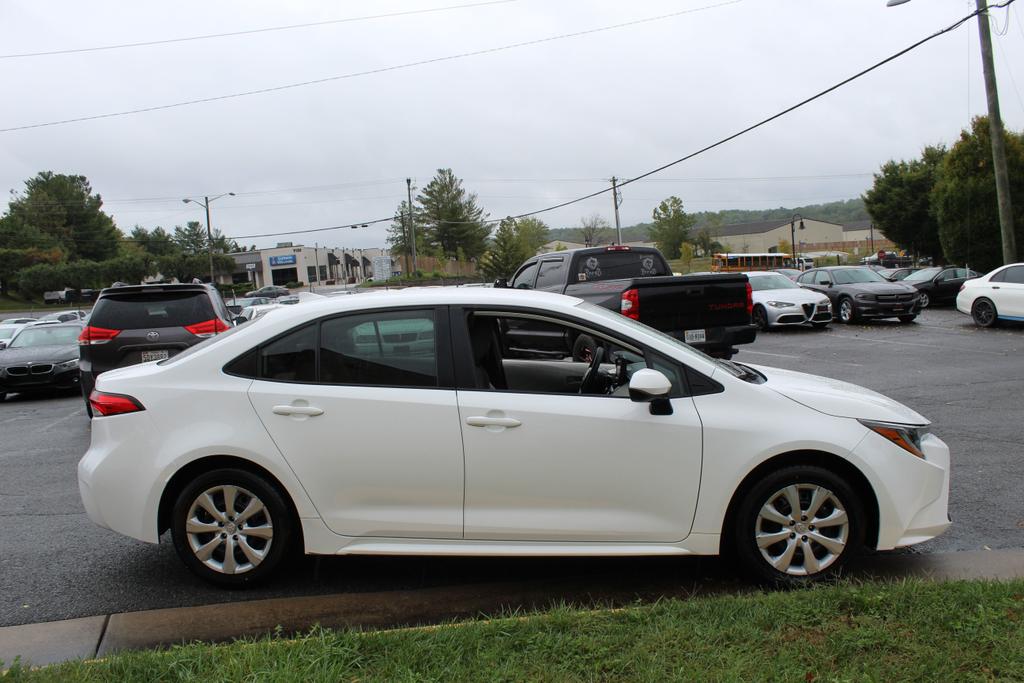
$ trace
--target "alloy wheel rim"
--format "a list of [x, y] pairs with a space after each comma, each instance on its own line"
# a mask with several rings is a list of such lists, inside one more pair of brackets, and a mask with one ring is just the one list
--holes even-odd
[[843, 321], [849, 321], [852, 317], [852, 306], [849, 301], [844, 301], [841, 305], [840, 310], [840, 314]]
[[994, 315], [992, 307], [986, 302], [978, 302], [976, 305], [976, 319], [982, 324], [986, 325], [990, 323]]
[[763, 330], [767, 328], [767, 317], [766, 312], [759, 308], [754, 308], [754, 323], [758, 328]]
[[847, 512], [839, 498], [831, 491], [816, 484], [801, 483], [787, 486], [773, 493], [760, 508], [755, 525], [754, 538], [763, 559], [776, 570], [789, 576], [808, 576], [824, 571], [838, 560], [846, 548], [850, 530], [850, 524]]
[[217, 485], [206, 490], [197, 496], [190, 507], [185, 521], [185, 531], [190, 548], [197, 559], [210, 569], [218, 573], [234, 575], [252, 571], [268, 556], [273, 540], [273, 524], [269, 512], [264, 504], [256, 495], [244, 488], [232, 485]]
[[920, 304], [921, 308], [925, 308], [929, 305], [930, 301], [929, 295], [926, 293], [922, 293], [920, 297]]

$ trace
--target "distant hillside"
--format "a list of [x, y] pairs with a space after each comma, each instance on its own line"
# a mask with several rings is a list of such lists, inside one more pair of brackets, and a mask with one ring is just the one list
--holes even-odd
[[[848, 200], [790, 208], [779, 207], [775, 209], [753, 210], [729, 209], [716, 212], [698, 212], [693, 214], [697, 219], [697, 229], [710, 225], [726, 225], [777, 219], [788, 220], [797, 212], [804, 217], [842, 224], [870, 218], [860, 197]], [[650, 223], [641, 223], [622, 228], [623, 240], [627, 242], [647, 240]], [[558, 228], [549, 230], [550, 239], [574, 242], [580, 241], [577, 228]], [[608, 231], [610, 236], [614, 234], [614, 227]]]

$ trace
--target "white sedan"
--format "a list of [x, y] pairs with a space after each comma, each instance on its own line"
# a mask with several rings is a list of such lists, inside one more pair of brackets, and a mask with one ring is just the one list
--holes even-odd
[[[799, 584], [832, 574], [863, 547], [885, 550], [927, 541], [948, 528], [949, 450], [919, 413], [870, 390], [806, 374], [715, 360], [666, 335], [612, 312], [563, 295], [486, 288], [441, 288], [334, 298], [271, 311], [258, 325], [242, 325], [163, 361], [121, 368], [100, 375], [90, 399], [94, 414], [90, 447], [77, 468], [86, 512], [100, 526], [154, 544], [167, 529], [182, 561], [202, 578], [223, 585], [242, 585], [266, 578], [292, 549], [312, 554], [382, 554], [528, 556], [714, 555], [729, 550], [756, 579]], [[572, 344], [584, 333], [598, 341], [590, 363], [572, 360]]]
[[956, 306], [960, 312], [971, 315], [976, 324], [983, 327], [990, 327], [1002, 320], [1007, 321], [1024, 322], [1024, 263], [1015, 263], [998, 268], [980, 277], [968, 280], [962, 285], [956, 299]]
[[761, 330], [779, 326], [800, 326], [809, 324], [816, 328], [825, 328], [832, 321], [832, 310], [829, 298], [819, 292], [802, 287], [781, 273], [770, 271], [752, 271], [746, 273], [752, 289], [752, 321]]

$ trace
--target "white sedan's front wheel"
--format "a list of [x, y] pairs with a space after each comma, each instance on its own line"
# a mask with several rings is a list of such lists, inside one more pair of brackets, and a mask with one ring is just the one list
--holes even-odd
[[757, 577], [771, 583], [796, 585], [813, 581], [835, 574], [844, 563], [862, 548], [864, 533], [863, 508], [858, 496], [844, 480], [824, 468], [808, 465], [783, 468], [765, 477], [747, 494], [737, 516], [733, 536], [738, 556], [745, 568]]
[[222, 469], [206, 473], [198, 477], [181, 491], [173, 508], [172, 537], [176, 550], [189, 569], [205, 580], [224, 586], [250, 585], [270, 575], [285, 556], [293, 532], [289, 509], [278, 490], [260, 477], [244, 470]]

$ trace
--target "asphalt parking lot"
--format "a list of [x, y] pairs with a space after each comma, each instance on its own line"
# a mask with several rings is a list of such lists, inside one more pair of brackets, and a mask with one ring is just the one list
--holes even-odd
[[[168, 542], [153, 547], [96, 527], [87, 519], [78, 495], [75, 466], [88, 445], [89, 427], [79, 395], [31, 398], [13, 396], [0, 405], [0, 626], [135, 610], [283, 596], [372, 591], [539, 578], [570, 581], [586, 575], [588, 584], [636, 585], [637, 592], [673, 581], [695, 583], [710, 575], [730, 573], [715, 559], [622, 558], [612, 559], [298, 558], [284, 577], [265, 587], [237, 593], [211, 588], [188, 573]], [[954, 309], [927, 310], [913, 325], [881, 322], [823, 330], [798, 329], [761, 334], [755, 344], [744, 347], [736, 360], [797, 370], [854, 382], [887, 394], [932, 419], [935, 432], [949, 444], [953, 454], [951, 509], [954, 525], [945, 536], [914, 548], [913, 552], [1024, 548], [1024, 446], [1019, 434], [1024, 415], [1024, 328], [982, 330]]]

